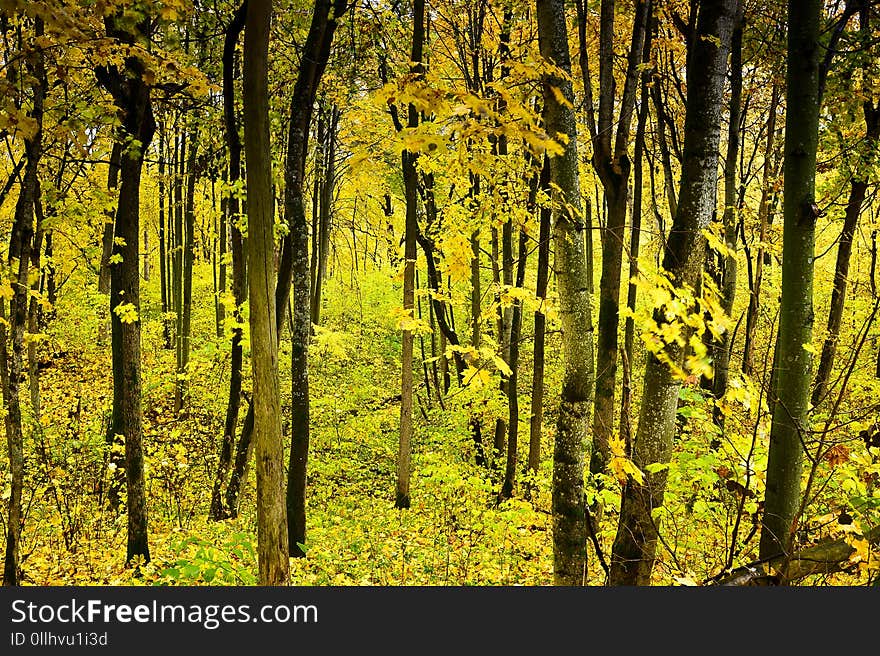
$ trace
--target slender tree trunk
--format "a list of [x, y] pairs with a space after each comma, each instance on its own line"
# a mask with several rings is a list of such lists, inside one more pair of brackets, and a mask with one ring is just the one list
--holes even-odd
[[244, 144], [247, 161], [248, 221], [249, 296], [250, 312], [249, 317], [253, 375], [254, 436], [257, 482], [257, 518], [259, 581], [261, 585], [284, 585], [288, 583], [289, 558], [286, 507], [284, 503], [284, 482], [277, 352], [278, 348], [274, 286], [274, 205], [272, 185], [268, 79], [268, 52], [272, 5], [271, 0], [249, 0], [246, 21], [243, 73], [244, 121]]
[[[645, 146], [645, 135], [648, 119], [650, 70], [642, 73], [642, 84], [634, 147], [633, 186], [633, 196], [631, 216], [629, 264], [629, 282], [627, 286], [627, 307], [632, 314], [636, 310], [637, 288], [634, 281], [639, 275], [639, 261], [642, 224], [643, 164]], [[621, 405], [621, 431], [627, 444], [631, 446], [632, 438], [631, 411], [632, 395], [632, 371], [634, 352], [634, 320], [631, 314], [625, 319], [624, 336], [624, 356], [623, 379]], [[644, 65], [649, 65], [651, 60], [652, 31], [648, 28], [644, 42], [642, 60]]]
[[[27, 346], [28, 386], [32, 412], [35, 420], [39, 421], [41, 413], [39, 371], [37, 357], [37, 340], [29, 340]], [[39, 272], [41, 268], [41, 256], [45, 222], [40, 197], [41, 192], [39, 182], [37, 183], [34, 201], [34, 206], [36, 218], [36, 227], [31, 250], [31, 266], [33, 271]], [[31, 336], [40, 333], [39, 318], [40, 276], [38, 274], [30, 287], [27, 326], [27, 331]]]
[[196, 167], [199, 142], [199, 133], [196, 127], [187, 138], [188, 148], [186, 163], [186, 199], [183, 213], [184, 219], [182, 246], [182, 286], [181, 313], [179, 323], [177, 375], [175, 389], [175, 413], [181, 412], [188, 403], [188, 368], [190, 353], [190, 341], [191, 337], [193, 264], [195, 249], [194, 237], [195, 229], [195, 216], [194, 207], [195, 185], [198, 173]]
[[173, 246], [172, 255], [172, 284], [175, 318], [174, 342], [175, 346], [175, 398], [174, 409], [175, 413], [179, 412], [182, 406], [180, 382], [183, 341], [183, 321], [184, 307], [183, 303], [184, 289], [184, 258], [183, 253], [185, 248], [184, 199], [184, 185], [186, 144], [186, 131], [176, 137], [174, 177], [172, 181], [174, 204]]
[[[114, 228], [114, 218], [112, 211], [108, 211], [105, 218], [104, 227], [102, 235], [102, 253], [98, 285], [99, 293], [108, 294], [110, 290], [110, 265], [109, 261], [113, 250]], [[108, 168], [108, 176], [107, 187], [108, 193], [114, 193], [118, 186], [122, 146], [117, 142], [113, 143]]]
[[[540, 305], [534, 314], [533, 378], [532, 383], [529, 450], [528, 457], [528, 466], [534, 472], [538, 471], [540, 463], [543, 416], [546, 318], [544, 308], [548, 285], [550, 252], [551, 210], [550, 206], [541, 206], [539, 213], [539, 237], [536, 286], [536, 295]], [[542, 190], [549, 198], [552, 193], [550, 186], [550, 160], [545, 156], [539, 183]]]
[[783, 261], [782, 266], [782, 294], [774, 370], [775, 383], [772, 393], [772, 421], [766, 480], [766, 492], [759, 551], [762, 559], [789, 552], [795, 528], [794, 521], [800, 501], [803, 442], [809, 429], [809, 389], [811, 377], [811, 354], [802, 347], [811, 342], [813, 321], [812, 288], [815, 225], [818, 213], [815, 202], [815, 176], [818, 135], [820, 34], [823, 3], [819, 0], [788, 0], [788, 66], [786, 80], [787, 115], [785, 128]]
[[779, 87], [774, 81], [771, 94], [771, 102], [766, 126], [767, 134], [762, 175], [761, 196], [758, 213], [759, 227], [759, 245], [755, 261], [754, 275], [751, 279], [749, 305], [747, 310], [742, 371], [751, 376], [753, 369], [753, 358], [764, 266], [765, 246], [768, 228], [768, 218], [770, 211], [770, 181], [773, 168], [771, 158], [774, 148], [777, 108], [779, 101]]
[[[34, 237], [34, 220], [36, 199], [39, 192], [39, 166], [43, 151], [43, 125], [44, 101], [48, 87], [42, 51], [38, 49], [26, 59], [27, 70], [34, 80], [31, 85], [32, 101], [29, 117], [34, 121], [36, 128], [32, 136], [24, 140], [26, 162], [16, 205], [10, 243], [8, 264], [14, 273], [13, 286], [14, 293], [10, 305], [10, 330], [12, 345], [12, 355], [7, 372], [5, 329], [3, 342], [4, 398], [6, 405], [6, 427], [10, 477], [10, 494], [6, 524], [7, 530], [3, 582], [4, 587], [20, 585], [21, 530], [24, 519], [22, 504], [25, 462], [20, 389], [25, 353], [24, 337], [28, 318], [29, 276]], [[43, 35], [43, 20], [37, 17], [34, 21], [34, 36], [38, 38]]]
[[[227, 279], [228, 275], [227, 256], [229, 244], [229, 226], [230, 214], [228, 197], [221, 199], [221, 208], [219, 222], [217, 257], [218, 262], [217, 291], [217, 338], [223, 338], [226, 319], [226, 307], [220, 299], [225, 298], [227, 289]], [[228, 169], [224, 174], [222, 179], [227, 181]]]
[[[210, 515], [211, 519], [218, 521], [237, 513], [237, 487], [233, 505], [224, 506], [222, 491], [227, 482], [232, 458], [241, 400], [243, 352], [241, 324], [243, 320], [240, 308], [246, 299], [245, 260], [244, 245], [239, 227], [240, 203], [238, 194], [233, 191], [227, 196], [227, 206], [231, 236], [232, 276], [231, 290], [234, 304], [232, 311], [235, 326], [232, 332], [230, 378], [229, 391], [219, 460], [213, 488]], [[246, 0], [235, 12], [225, 33], [222, 63], [224, 114], [224, 132], [228, 157], [228, 176], [230, 185], [234, 188], [241, 178], [241, 157], [242, 145], [239, 139], [235, 106], [235, 71], [234, 60], [236, 45], [245, 23], [247, 4]]]
[[[519, 342], [521, 336], [522, 314], [522, 304], [520, 299], [515, 299], [512, 307], [511, 320], [509, 357], [508, 366], [512, 369], [507, 382], [508, 404], [507, 437], [507, 454], [505, 472], [499, 498], [506, 499], [513, 496], [515, 486], [518, 458], [518, 435], [519, 415], [518, 382]], [[521, 289], [525, 282], [525, 277], [527, 253], [527, 234], [520, 229], [515, 286]]]
[[159, 139], [158, 166], [158, 210], [159, 232], [158, 236], [159, 244], [160, 272], [161, 304], [163, 331], [163, 344], [166, 349], [171, 349], [171, 336], [170, 323], [167, 316], [169, 309], [167, 247], [165, 201], [165, 161], [164, 136]]
[[[308, 234], [309, 230], [305, 214], [303, 191], [305, 164], [308, 149], [309, 127], [318, 86], [328, 61], [337, 23], [348, 8], [347, 0], [317, 0], [314, 7], [311, 26], [305, 43], [303, 58], [291, 101], [289, 138], [285, 166], [285, 211], [290, 228], [285, 244], [285, 251], [289, 253], [290, 269], [285, 269], [286, 263], [283, 255], [276, 297], [279, 309], [278, 324], [288, 303], [291, 282], [293, 287], [291, 353], [291, 417], [292, 439], [289, 462], [286, 501], [289, 520], [288, 539], [293, 557], [305, 557], [306, 529], [306, 490], [310, 427], [308, 351], [311, 330]], [[293, 277], [285, 280], [284, 275]]]
[[[728, 250], [722, 260], [720, 287], [722, 309], [728, 317], [732, 315], [736, 292], [737, 274], [736, 235], [738, 207], [737, 166], [740, 153], [740, 125], [742, 113], [742, 52], [744, 4], [739, 0], [731, 44], [730, 78], [731, 92], [729, 107], [728, 140], [724, 169], [724, 210], [722, 219], [725, 245]], [[712, 393], [716, 399], [721, 399], [727, 391], [730, 363], [731, 331], [725, 331], [720, 338], [712, 343], [714, 370]], [[722, 424], [725, 417], [717, 407], [714, 413], [716, 423]]]
[[[696, 287], [702, 264], [704, 243], [699, 234], [710, 222], [715, 208], [718, 173], [717, 156], [720, 141], [721, 111], [726, 70], [737, 0], [705, 0], [701, 5], [692, 61], [688, 71], [688, 91], [684, 132], [685, 136], [678, 207], [664, 253], [663, 268], [678, 287]], [[649, 585], [655, 557], [659, 521], [652, 512], [663, 505], [667, 471], [652, 473], [644, 471], [647, 464], [669, 462], [675, 428], [675, 419], [681, 381], [666, 364], [651, 353], [646, 366], [638, 429], [633, 452], [633, 461], [644, 473], [643, 485], [631, 479], [625, 484], [617, 534], [613, 544], [610, 580], [611, 585]], [[680, 362], [685, 351], [674, 342], [664, 347], [671, 362]], [[655, 321], [663, 322], [662, 310], [656, 310]]]
[[[557, 274], [564, 368], [555, 442], [552, 493], [554, 581], [562, 585], [581, 585], [586, 579], [586, 551], [587, 531], [584, 498], [584, 459], [589, 453], [589, 415], [593, 384], [592, 321], [578, 170], [577, 141], [577, 124], [573, 108], [573, 92], [571, 80], [550, 73], [543, 79], [544, 119], [545, 129], [551, 134], [564, 134], [568, 137], [563, 154], [550, 159], [550, 176], [553, 189], [555, 268]], [[536, 0], [538, 35], [541, 55], [569, 77], [571, 69], [564, 5], [563, 0]], [[560, 102], [556, 95], [560, 90], [566, 102]]]
[[[413, 404], [413, 332], [404, 328], [402, 339], [401, 411], [397, 471], [396, 498], [395, 504], [397, 508], [410, 508], [410, 487], [413, 426], [412, 416]], [[416, 259], [416, 238], [418, 230], [417, 213], [417, 191], [418, 181], [416, 168], [417, 152], [405, 150], [401, 153], [406, 205], [404, 248], [403, 309], [410, 314], [414, 308], [414, 282]], [[422, 54], [425, 32], [425, 0], [413, 0], [413, 28], [411, 58], [411, 72], [417, 76], [423, 75]], [[418, 126], [419, 117], [417, 108], [410, 103], [408, 110], [408, 127], [413, 128]]]
[[[854, 235], [868, 190], [868, 179], [864, 177], [861, 171], [853, 171], [850, 186], [850, 192], [845, 211], [843, 226], [838, 244], [838, 250], [827, 324], [827, 331], [813, 388], [811, 404], [814, 408], [818, 407], [826, 395], [828, 384], [833, 368], [843, 315], [847, 291], [847, 286]], [[863, 103], [863, 111], [866, 129], [865, 142], [862, 146], [867, 152], [873, 152], [880, 137], [880, 105], [867, 98]], [[863, 6], [861, 13], [862, 41], [867, 44], [869, 36], [868, 8]], [[869, 71], [865, 70], [863, 79], [868, 79]]]
[[332, 210], [333, 191], [335, 186], [336, 145], [337, 129], [339, 118], [339, 109], [334, 105], [329, 111], [329, 117], [326, 135], [326, 158], [321, 188], [318, 234], [316, 247], [318, 251], [317, 270], [314, 275], [315, 280], [314, 291], [311, 301], [312, 324], [320, 325], [323, 283], [326, 277]]
[[[593, 132], [593, 164], [603, 186], [607, 208], [607, 219], [604, 229], [600, 232], [602, 253], [596, 357], [596, 373], [595, 410], [593, 420], [594, 447], [590, 467], [592, 473], [604, 472], [609, 457], [608, 444], [614, 429], [615, 394], [618, 350], [618, 335], [622, 260], [629, 180], [631, 165], [628, 157], [629, 133], [633, 116], [645, 35], [651, 7], [648, 0], [638, 0], [635, 11], [624, 88], [620, 98], [616, 99], [613, 69], [615, 0], [602, 0], [600, 21], [599, 90], [598, 124]], [[620, 111], [614, 143], [612, 148], [612, 122], [614, 106], [619, 103]]]
[[[139, 255], [140, 181], [144, 157], [156, 128], [149, 89], [144, 80], [145, 65], [133, 55], [125, 60], [125, 69], [99, 67], [96, 72], [99, 81], [111, 94], [119, 111], [122, 127], [117, 139], [123, 144], [134, 139], [139, 147], [123, 146], [121, 154], [119, 200], [116, 214], [113, 253], [119, 261], [111, 267], [110, 296], [113, 374], [113, 409], [109, 435], [122, 437], [125, 445], [125, 462], [128, 526], [127, 561], [139, 557], [149, 562], [147, 510], [144, 469], [141, 397], [141, 340]], [[130, 46], [139, 37], [117, 16], [105, 18], [108, 35]], [[150, 17], [145, 16], [134, 28], [140, 34], [147, 33]]]

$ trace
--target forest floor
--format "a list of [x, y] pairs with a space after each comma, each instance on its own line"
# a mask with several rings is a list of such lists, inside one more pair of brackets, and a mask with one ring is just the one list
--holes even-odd
[[[306, 558], [291, 561], [294, 584], [424, 584], [428, 585], [545, 584], [552, 582], [548, 458], [531, 486], [531, 498], [497, 502], [499, 472], [474, 465], [472, 438], [455, 399], [427, 402], [423, 384], [413, 459], [412, 507], [404, 512], [394, 507], [399, 402], [399, 334], [390, 318], [397, 303], [385, 274], [374, 273], [353, 281], [330, 280], [324, 326], [312, 344], [311, 375], [312, 434], [309, 460]], [[31, 425], [25, 506], [27, 510], [22, 561], [26, 584], [244, 584], [255, 583], [253, 474], [244, 490], [239, 518], [216, 523], [207, 519], [227, 396], [229, 362], [228, 340], [214, 337], [213, 294], [209, 270], [205, 266], [194, 286], [192, 359], [189, 376], [189, 411], [174, 417], [174, 351], [162, 348], [162, 318], [156, 280], [144, 284], [143, 333], [144, 427], [147, 469], [151, 563], [137, 568], [125, 568], [125, 513], [111, 510], [103, 499], [110, 466], [104, 434], [112, 397], [108, 337], [100, 333], [106, 321], [106, 298], [71, 280], [41, 346], [41, 421]], [[281, 342], [282, 405], [289, 409], [289, 342]], [[527, 435], [527, 416], [519, 428]], [[289, 444], [289, 422], [283, 428]]]
[[[556, 395], [559, 387], [558, 333], [548, 333], [546, 395], [541, 465], [536, 475], [520, 474], [514, 498], [498, 504], [501, 469], [476, 466], [470, 422], [475, 415], [482, 420], [484, 441], [506, 408], [494, 378], [482, 386], [451, 387], [441, 403], [423, 379], [423, 362], [434, 379], [430, 336], [416, 342], [416, 423], [410, 510], [394, 508], [399, 411], [400, 337], [394, 311], [399, 305], [399, 285], [388, 271], [369, 271], [328, 280], [322, 324], [312, 341], [310, 367], [312, 429], [308, 470], [306, 558], [291, 560], [291, 583], [301, 585], [551, 585], [553, 561], [550, 492]], [[66, 282], [54, 317], [39, 344], [41, 403], [40, 421], [28, 417], [22, 560], [25, 585], [166, 584], [252, 584], [256, 582], [254, 484], [252, 471], [244, 488], [238, 518], [215, 523], [207, 518], [228, 394], [229, 338], [216, 336], [213, 287], [209, 265], [197, 266], [193, 295], [192, 356], [187, 377], [189, 404], [179, 416], [174, 413], [175, 354], [164, 345], [157, 275], [142, 288], [144, 426], [151, 563], [125, 567], [126, 519], [123, 505], [115, 511], [107, 501], [108, 484], [115, 474], [105, 436], [113, 397], [106, 300], [82, 271], [75, 270]], [[754, 559], [766, 456], [767, 417], [754, 428], [755, 392], [742, 388], [722, 434], [711, 423], [711, 402], [694, 387], [685, 387], [681, 392], [679, 432], [670, 466], [664, 507], [656, 515], [663, 525], [654, 582], [696, 584], [723, 570], [732, 556], [735, 567]], [[596, 535], [606, 559], [617, 528], [620, 482], [611, 475], [588, 480], [588, 495], [604, 506]], [[801, 532], [805, 544], [839, 533], [835, 486], [830, 485]], [[286, 449], [290, 444], [290, 343], [284, 334], [279, 354]], [[530, 385], [524, 381], [520, 390], [519, 457], [523, 470], [528, 442]], [[864, 465], [841, 469], [843, 490], [863, 496]], [[605, 576], [591, 547], [587, 582], [602, 585]], [[528, 333], [521, 363], [524, 372], [532, 369]], [[248, 347], [245, 343], [245, 389], [249, 390]], [[742, 455], [750, 454], [748, 477]], [[4, 457], [0, 473], [8, 478]]]

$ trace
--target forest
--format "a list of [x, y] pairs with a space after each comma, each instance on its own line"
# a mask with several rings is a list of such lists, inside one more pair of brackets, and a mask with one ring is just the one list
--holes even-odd
[[880, 586], [880, 294], [877, 271], [880, 171], [880, 1], [867, 0], [0, 0], [0, 381], [4, 439], [0, 448], [3, 585], [594, 586]]

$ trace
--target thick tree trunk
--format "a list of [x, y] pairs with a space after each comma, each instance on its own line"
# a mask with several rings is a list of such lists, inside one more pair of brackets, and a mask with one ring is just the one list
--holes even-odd
[[[561, 323], [564, 371], [554, 451], [552, 494], [554, 581], [562, 585], [581, 585], [586, 579], [586, 549], [587, 531], [583, 489], [585, 456], [589, 453], [589, 415], [593, 383], [592, 322], [579, 180], [577, 148], [577, 124], [573, 109], [573, 92], [571, 80], [550, 74], [543, 79], [544, 122], [547, 133], [568, 135], [564, 153], [549, 160], [555, 218], [553, 230]], [[540, 54], [569, 76], [571, 70], [564, 4], [563, 0], [536, 0]], [[562, 103], [555, 96], [560, 90], [566, 102]]]
[[278, 370], [278, 348], [274, 286], [274, 203], [272, 187], [268, 78], [268, 52], [272, 5], [271, 0], [248, 0], [243, 64], [244, 144], [247, 161], [248, 214], [249, 314], [253, 377], [254, 437], [256, 460], [259, 582], [263, 585], [284, 585], [288, 583], [289, 558], [286, 507], [284, 503], [284, 481]]
[[794, 523], [800, 500], [803, 442], [809, 429], [809, 393], [812, 357], [802, 346], [811, 342], [813, 321], [812, 288], [815, 225], [818, 213], [815, 202], [815, 178], [818, 135], [820, 35], [823, 2], [819, 0], [788, 0], [788, 66], [786, 80], [787, 111], [785, 132], [782, 294], [774, 369], [775, 383], [771, 394], [772, 422], [766, 480], [766, 492], [759, 551], [762, 559], [789, 552], [795, 529]]
[[[688, 73], [688, 92], [684, 132], [685, 136], [678, 207], [664, 253], [663, 267], [677, 286], [695, 288], [703, 261], [704, 244], [699, 232], [710, 223], [715, 207], [718, 172], [717, 155], [719, 146], [725, 75], [737, 0], [708, 0], [701, 3], [692, 63]], [[659, 521], [652, 512], [663, 504], [667, 473], [664, 469], [654, 474], [644, 471], [647, 464], [669, 462], [675, 428], [675, 418], [681, 381], [668, 366], [652, 354], [646, 366], [638, 429], [633, 452], [633, 461], [644, 473], [644, 485], [630, 479], [624, 487], [618, 530], [613, 544], [610, 580], [611, 585], [649, 585], [655, 557]], [[671, 361], [680, 362], [685, 350], [674, 343], [665, 347]], [[659, 309], [654, 318], [660, 324], [665, 320]]]
[[[148, 533], [144, 465], [141, 398], [141, 343], [139, 249], [140, 180], [144, 155], [156, 130], [149, 89], [143, 80], [144, 64], [134, 56], [125, 60], [125, 70], [113, 67], [95, 69], [98, 80], [111, 94], [119, 111], [122, 128], [117, 138], [123, 145], [121, 154], [119, 198], [115, 221], [113, 254], [119, 262], [111, 266], [110, 296], [113, 374], [113, 409], [108, 442], [119, 436], [124, 440], [128, 527], [127, 561], [137, 558], [149, 561]], [[107, 17], [105, 21], [108, 35], [125, 44], [132, 44], [138, 37], [116, 17]], [[147, 30], [149, 17], [145, 16], [135, 28], [141, 35]], [[129, 139], [137, 140], [138, 148], [124, 146]]]

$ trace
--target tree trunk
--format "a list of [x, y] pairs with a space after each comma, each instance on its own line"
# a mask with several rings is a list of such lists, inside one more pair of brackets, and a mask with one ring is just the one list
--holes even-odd
[[[739, 0], [732, 36], [730, 71], [731, 96], [729, 106], [728, 141], [724, 169], [724, 210], [722, 219], [725, 245], [729, 251], [722, 258], [720, 283], [721, 305], [726, 316], [731, 317], [735, 300], [737, 279], [736, 234], [738, 209], [737, 170], [741, 139], [740, 134], [742, 86], [743, 1]], [[731, 331], [727, 330], [719, 339], [712, 342], [714, 373], [712, 392], [716, 399], [721, 399], [727, 391], [729, 375], [731, 340]], [[715, 420], [719, 425], [723, 423], [724, 416], [717, 407], [714, 413]]]
[[176, 415], [182, 406], [180, 395], [180, 384], [183, 332], [183, 323], [184, 267], [183, 256], [185, 236], [184, 215], [184, 187], [186, 140], [186, 131], [176, 136], [174, 176], [172, 180], [173, 212], [174, 218], [172, 236], [172, 294], [175, 317], [174, 342], [175, 346], [175, 398], [174, 409]]
[[[692, 63], [688, 71], [688, 91], [684, 132], [685, 136], [678, 206], [664, 254], [663, 268], [678, 287], [696, 288], [703, 259], [704, 243], [699, 234], [710, 222], [715, 209], [718, 172], [717, 164], [725, 77], [737, 0], [708, 0], [701, 3]], [[644, 471], [650, 463], [666, 463], [670, 461], [679, 391], [682, 382], [666, 364], [651, 353], [646, 366], [638, 429], [632, 459], [644, 472], [644, 485], [630, 479], [624, 486], [618, 529], [613, 545], [610, 578], [611, 585], [646, 585], [650, 583], [658, 536], [658, 521], [652, 512], [663, 504], [667, 473], [664, 469], [654, 474]], [[685, 350], [674, 342], [664, 347], [671, 362], [680, 362]], [[665, 321], [661, 310], [656, 310], [655, 319], [659, 325]]]
[[787, 115], [785, 128], [783, 261], [782, 266], [782, 294], [774, 370], [775, 383], [771, 393], [772, 421], [766, 480], [766, 492], [759, 551], [762, 559], [789, 552], [795, 528], [794, 522], [800, 498], [803, 450], [802, 441], [809, 430], [809, 393], [812, 356], [802, 345], [811, 343], [813, 319], [812, 292], [815, 224], [818, 212], [815, 202], [815, 176], [818, 135], [820, 34], [823, 3], [819, 0], [788, 0], [788, 66], [786, 80]]
[[[550, 177], [553, 188], [553, 209], [555, 216], [553, 235], [556, 248], [556, 262], [564, 369], [554, 453], [552, 493], [554, 580], [559, 585], [580, 585], [586, 580], [586, 549], [587, 531], [583, 488], [585, 455], [589, 453], [588, 426], [593, 380], [592, 355], [591, 313], [578, 168], [577, 143], [577, 124], [573, 108], [573, 92], [571, 80], [550, 73], [543, 79], [544, 125], [549, 134], [565, 134], [568, 138], [562, 154], [550, 159]], [[571, 68], [563, 0], [536, 0], [540, 54], [569, 76]], [[555, 95], [560, 91], [566, 102], [560, 102]]]
[[779, 102], [779, 87], [774, 81], [771, 94], [771, 104], [768, 112], [766, 145], [765, 149], [762, 175], [761, 196], [758, 213], [759, 227], [759, 245], [755, 261], [754, 275], [750, 277], [750, 290], [749, 305], [747, 310], [742, 371], [748, 375], [752, 375], [754, 346], [757, 329], [758, 315], [763, 274], [765, 249], [764, 245], [767, 238], [768, 220], [770, 209], [770, 180], [773, 169], [771, 162], [771, 155], [774, 149], [774, 142], [776, 130], [776, 109]]
[[[500, 493], [500, 499], [512, 498], [514, 492], [518, 458], [518, 431], [519, 417], [518, 382], [519, 341], [521, 336], [522, 314], [522, 303], [520, 299], [515, 299], [512, 307], [510, 336], [509, 340], [508, 365], [511, 370], [507, 383], [508, 405], [507, 434], [507, 452], [505, 474]], [[525, 276], [528, 244], [526, 232], [520, 229], [515, 286], [522, 289], [525, 281]]]
[[[397, 508], [410, 508], [410, 496], [411, 458], [413, 429], [412, 413], [413, 405], [413, 332], [404, 328], [402, 339], [401, 411], [397, 471], [396, 498], [395, 504]], [[414, 308], [414, 282], [416, 259], [416, 238], [418, 230], [417, 213], [417, 189], [418, 183], [416, 167], [417, 152], [403, 150], [402, 162], [406, 207], [404, 250], [403, 307], [405, 313], [412, 313]], [[423, 76], [422, 54], [425, 32], [425, 0], [413, 0], [413, 28], [411, 58], [411, 73], [417, 76]], [[419, 116], [417, 108], [411, 103], [408, 108], [408, 128], [418, 127]]]
[[[311, 330], [309, 257], [308, 242], [309, 229], [304, 208], [303, 185], [312, 111], [318, 87], [329, 58], [331, 46], [337, 23], [348, 8], [347, 0], [317, 0], [290, 106], [290, 123], [285, 168], [285, 186], [284, 207], [290, 230], [285, 241], [285, 251], [289, 253], [290, 273], [279, 273], [279, 283], [276, 292], [279, 326], [288, 302], [291, 282], [293, 286], [291, 353], [291, 440], [286, 499], [288, 518], [288, 539], [292, 557], [305, 557], [306, 527], [306, 490], [310, 427], [308, 351]], [[292, 279], [283, 279], [284, 275], [292, 275]], [[281, 270], [286, 266], [283, 255]]]
[[316, 325], [320, 324], [323, 285], [326, 275], [333, 193], [335, 185], [336, 141], [339, 111], [335, 105], [329, 110], [329, 118], [325, 137], [326, 143], [324, 150], [326, 154], [321, 182], [319, 202], [319, 216], [317, 237], [313, 249], [317, 251], [317, 269], [314, 273], [314, 279], [313, 294], [311, 300], [311, 322]]
[[[543, 307], [547, 294], [549, 274], [551, 215], [551, 207], [542, 205], [539, 212], [540, 218], [536, 289], [536, 296], [540, 305], [534, 314], [534, 334], [533, 371], [528, 466], [534, 472], [538, 471], [540, 464], [540, 457], [543, 415], [546, 318]], [[550, 187], [550, 160], [545, 156], [539, 184], [548, 197], [553, 193]]]
[[167, 316], [169, 311], [168, 276], [166, 223], [165, 206], [165, 170], [166, 164], [165, 160], [164, 137], [161, 137], [159, 142], [158, 163], [158, 219], [159, 223], [158, 230], [160, 269], [161, 304], [163, 333], [163, 346], [167, 349], [171, 349], [171, 338], [170, 323]]
[[[10, 305], [10, 329], [12, 345], [12, 356], [7, 375], [5, 330], [2, 350], [4, 375], [4, 399], [6, 403], [6, 425], [10, 478], [10, 494], [6, 524], [7, 530], [3, 582], [4, 587], [20, 585], [20, 543], [23, 520], [22, 498], [25, 462], [20, 389], [25, 351], [24, 338], [28, 316], [29, 286], [28, 282], [33, 245], [35, 205], [39, 187], [39, 166], [43, 151], [43, 125], [44, 101], [48, 87], [43, 53], [37, 48], [26, 60], [28, 73], [32, 76], [32, 106], [28, 114], [37, 126], [32, 136], [24, 140], [26, 162], [16, 205], [10, 243], [8, 264], [14, 273], [13, 287], [14, 293]], [[34, 21], [34, 36], [38, 38], [43, 35], [43, 20], [37, 17]]]
[[[643, 181], [643, 160], [645, 148], [645, 137], [648, 115], [651, 72], [649, 67], [642, 75], [642, 84], [634, 147], [633, 192], [631, 219], [629, 263], [629, 282], [627, 286], [627, 308], [633, 313], [636, 308], [637, 287], [634, 281], [639, 275], [639, 260], [641, 236]], [[634, 337], [635, 329], [633, 316], [626, 317], [624, 332], [624, 361], [621, 406], [621, 430], [627, 445], [631, 445], [632, 439], [631, 410], [632, 396], [632, 373], [634, 350]], [[644, 65], [649, 66], [651, 59], [652, 29], [647, 29], [644, 41], [642, 60]]]
[[[593, 164], [603, 186], [607, 208], [606, 226], [600, 231], [602, 258], [599, 299], [598, 332], [596, 354], [595, 408], [593, 420], [594, 447], [590, 467], [591, 472], [598, 473], [605, 470], [609, 456], [608, 443], [616, 425], [614, 420], [622, 257], [627, 206], [627, 195], [631, 165], [628, 156], [629, 136], [634, 110], [645, 36], [651, 8], [649, 0], [638, 0], [635, 11], [624, 86], [620, 99], [616, 97], [613, 68], [615, 0], [602, 0], [600, 21], [598, 122], [591, 134], [593, 145]], [[616, 135], [613, 135], [613, 111], [616, 104], [620, 107]]]
[[245, 259], [244, 246], [239, 225], [240, 207], [239, 196], [234, 190], [241, 177], [241, 154], [242, 146], [238, 133], [235, 105], [235, 71], [234, 60], [236, 45], [245, 23], [247, 4], [246, 0], [234, 14], [225, 32], [222, 65], [225, 140], [228, 153], [228, 180], [233, 189], [227, 197], [227, 208], [231, 234], [232, 280], [231, 289], [234, 305], [232, 312], [235, 323], [232, 334], [229, 392], [218, 466], [213, 488], [210, 515], [211, 519], [218, 521], [235, 514], [235, 510], [229, 506], [224, 507], [222, 491], [226, 484], [232, 458], [241, 400], [243, 352], [241, 341], [243, 333], [238, 326], [242, 323], [241, 306], [246, 301]]
[[190, 347], [192, 312], [192, 296], [195, 220], [194, 206], [195, 186], [198, 173], [196, 167], [199, 142], [199, 129], [194, 128], [187, 139], [188, 145], [186, 164], [186, 197], [184, 211], [182, 266], [182, 297], [181, 301], [180, 330], [178, 337], [177, 375], [175, 389], [175, 413], [181, 412], [188, 403], [188, 366], [190, 354]]
[[[108, 294], [110, 290], [110, 257], [113, 251], [114, 229], [114, 217], [112, 211], [107, 211], [102, 236], [102, 253], [99, 276], [98, 289], [100, 293]], [[122, 145], [115, 141], [111, 151], [108, 169], [108, 176], [107, 187], [108, 193], [114, 193], [118, 186]]]
[[[149, 562], [141, 403], [141, 340], [139, 255], [140, 181], [144, 157], [156, 128], [150, 96], [150, 87], [143, 81], [144, 63], [133, 56], [125, 59], [125, 69], [100, 67], [95, 71], [99, 81], [111, 94], [119, 112], [122, 127], [117, 139], [123, 144], [121, 154], [119, 200], [116, 214], [113, 253], [119, 261], [111, 267], [110, 296], [113, 374], [113, 409], [109, 437], [121, 436], [124, 441], [128, 524], [127, 561], [139, 557]], [[117, 16], [105, 18], [108, 35], [129, 46], [139, 37]], [[150, 17], [146, 16], [133, 28], [140, 34], [147, 33]], [[136, 140], [137, 147], [124, 145], [130, 140]]]
[[[860, 214], [867, 194], [868, 182], [861, 171], [853, 171], [850, 186], [850, 192], [845, 211], [844, 223], [838, 245], [838, 250], [827, 324], [827, 333], [823, 346], [810, 404], [815, 408], [818, 407], [826, 395], [828, 383], [832, 372], [843, 314], [847, 290], [847, 283], [854, 236]], [[876, 104], [872, 99], [865, 99], [862, 104], [866, 129], [865, 142], [861, 147], [870, 153], [875, 151], [880, 134], [880, 104]], [[861, 12], [862, 43], [867, 43], [869, 36], [869, 11], [864, 5]], [[865, 80], [870, 71], [864, 70]]]
[[283, 450], [281, 433], [280, 394], [278, 378], [276, 312], [274, 290], [274, 202], [272, 188], [268, 77], [268, 47], [272, 11], [271, 0], [248, 0], [243, 65], [244, 144], [247, 161], [248, 208], [249, 314], [253, 376], [254, 440], [256, 454], [258, 559], [260, 585], [284, 585], [288, 583], [289, 557], [287, 527], [287, 511], [284, 501]]

